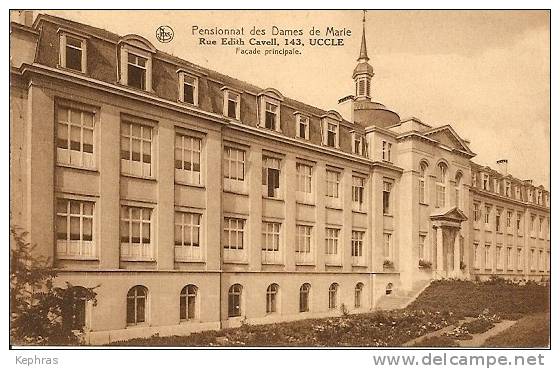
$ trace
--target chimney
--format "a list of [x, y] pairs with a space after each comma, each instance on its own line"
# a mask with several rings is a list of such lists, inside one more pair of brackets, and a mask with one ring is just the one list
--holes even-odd
[[501, 159], [496, 162], [498, 167], [498, 170], [501, 174], [505, 176], [508, 175], [508, 160], [506, 159]]
[[34, 15], [32, 10], [12, 10], [11, 13], [11, 21], [21, 24], [25, 26], [30, 27], [33, 25]]

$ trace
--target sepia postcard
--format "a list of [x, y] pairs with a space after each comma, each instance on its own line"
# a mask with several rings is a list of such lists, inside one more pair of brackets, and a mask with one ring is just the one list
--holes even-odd
[[[551, 190], [551, 10], [19, 10], [11, 9], [9, 22], [10, 306], [9, 346], [13, 349], [79, 346], [84, 349], [111, 346], [153, 348], [430, 348], [550, 348]], [[15, 359], [19, 366], [57, 364], [49, 353]], [[518, 353], [499, 365], [525, 366], [540, 355]], [[492, 366], [498, 362], [473, 363], [467, 353], [463, 359], [442, 365]], [[399, 364], [375, 351], [374, 366]], [[414, 365], [439, 365], [432, 355]]]

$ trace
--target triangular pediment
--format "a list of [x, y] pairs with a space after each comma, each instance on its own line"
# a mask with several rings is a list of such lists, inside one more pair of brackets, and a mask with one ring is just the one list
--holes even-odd
[[472, 155], [474, 154], [460, 137], [450, 125], [446, 125], [444, 126], [435, 128], [430, 130], [423, 133], [426, 137], [436, 140], [442, 144], [453, 149], [460, 150]]
[[443, 220], [455, 222], [462, 222], [468, 219], [466, 215], [457, 207], [450, 207], [442, 210], [433, 212], [430, 216], [430, 220]]

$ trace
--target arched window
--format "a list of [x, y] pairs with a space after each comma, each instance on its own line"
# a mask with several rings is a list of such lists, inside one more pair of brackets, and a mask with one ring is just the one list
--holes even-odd
[[462, 198], [461, 195], [462, 175], [462, 174], [459, 170], [456, 174], [455, 179], [455, 206], [460, 207]]
[[329, 288], [329, 309], [335, 309], [337, 306], [337, 300], [338, 284], [336, 283], [332, 283]]
[[273, 313], [277, 312], [277, 305], [279, 286], [276, 284], [272, 284], [268, 286], [266, 293], [266, 313]]
[[427, 168], [428, 168], [428, 164], [425, 162], [423, 160], [420, 164], [419, 177], [419, 203], [425, 204], [427, 203], [426, 192], [425, 180]]
[[127, 325], [135, 325], [146, 322], [147, 299], [148, 293], [148, 289], [143, 286], [134, 286], [128, 291], [127, 298]]
[[355, 289], [354, 300], [354, 304], [355, 308], [360, 308], [361, 306], [362, 295], [363, 285], [364, 287], [363, 283], [360, 282], [356, 284]]
[[446, 197], [446, 193], [447, 171], [447, 165], [442, 162], [438, 164], [438, 169], [436, 183], [436, 207], [445, 207]]
[[299, 307], [299, 311], [301, 312], [305, 312], [309, 311], [309, 296], [311, 287], [309, 283], [304, 283], [300, 288]]
[[386, 287], [386, 295], [390, 295], [391, 294], [393, 289], [393, 285], [392, 283], [388, 283]]
[[236, 317], [241, 316], [241, 303], [242, 291], [243, 287], [239, 284], [235, 284], [230, 287], [228, 294], [228, 317]]
[[78, 286], [73, 286], [68, 290], [68, 294], [64, 295], [64, 302], [62, 314], [63, 318], [63, 322], [65, 326], [69, 327], [73, 330], [82, 330], [86, 324], [86, 308], [88, 291], [84, 287]]
[[180, 293], [180, 320], [190, 320], [195, 318], [196, 314], [196, 306], [197, 288], [195, 285], [189, 284], [182, 289]]

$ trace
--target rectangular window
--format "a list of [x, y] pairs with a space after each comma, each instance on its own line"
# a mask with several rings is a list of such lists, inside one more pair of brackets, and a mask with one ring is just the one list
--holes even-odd
[[325, 261], [327, 264], [338, 265], [340, 264], [340, 259], [338, 251], [338, 246], [339, 236], [340, 230], [335, 228], [326, 228], [325, 251], [326, 260]]
[[281, 224], [274, 222], [262, 222], [262, 238], [261, 242], [262, 258], [262, 262], [266, 264], [275, 263], [281, 262], [280, 255], [280, 232]]
[[146, 90], [147, 59], [143, 57], [136, 55], [128, 51], [127, 66], [128, 70], [127, 73], [128, 81], [128, 86], [134, 87], [142, 90]]
[[305, 116], [299, 115], [298, 114], [297, 121], [297, 137], [308, 140], [309, 138], [309, 118]]
[[361, 231], [352, 231], [351, 238], [351, 247], [352, 265], [365, 265], [365, 260], [363, 252], [363, 247], [365, 232]]
[[86, 57], [85, 52], [86, 40], [68, 35], [61, 35], [64, 39], [62, 40], [64, 48], [61, 50], [63, 55], [61, 55], [61, 65], [66, 68], [80, 72], [85, 72]]
[[491, 250], [491, 246], [489, 245], [485, 245], [485, 268], [488, 269], [492, 269]]
[[535, 249], [531, 249], [530, 252], [530, 263], [531, 271], [535, 271], [536, 269], [537, 260], [536, 259], [536, 251]]
[[517, 269], [519, 270], [523, 270], [524, 268], [524, 263], [523, 250], [522, 248], [518, 248], [517, 251]]
[[501, 232], [501, 216], [502, 210], [500, 209], [496, 209], [496, 216], [495, 225], [495, 229], [497, 232]]
[[490, 224], [489, 220], [490, 218], [491, 206], [487, 205], [485, 207], [484, 221], [486, 225]]
[[200, 214], [177, 211], [175, 213], [175, 233], [174, 237], [175, 249], [175, 260], [180, 261], [195, 261], [202, 260], [202, 254], [200, 244], [201, 216]]
[[507, 197], [511, 197], [511, 182], [507, 181], [505, 183], [505, 194]]
[[473, 203], [473, 218], [475, 222], [479, 222], [480, 220], [480, 204], [478, 203]]
[[483, 173], [482, 175], [482, 179], [483, 189], [487, 191], [489, 190], [489, 183], [490, 183], [489, 179], [489, 175], [487, 173]]
[[236, 93], [229, 91], [225, 91], [226, 96], [224, 108], [224, 115], [230, 118], [238, 120], [240, 119], [240, 95]]
[[198, 93], [198, 78], [187, 74], [183, 73], [182, 96], [182, 101], [190, 104], [197, 105], [198, 99], [197, 97]]
[[532, 214], [531, 217], [531, 221], [530, 225], [531, 235], [534, 236], [535, 234], [535, 228], [536, 216]]
[[418, 256], [419, 260], [423, 260], [426, 261], [430, 259], [427, 256], [427, 250], [425, 246], [426, 235], [422, 234], [420, 234], [419, 237], [418, 252]]
[[481, 267], [481, 260], [480, 255], [479, 244], [476, 242], [474, 242], [473, 245], [473, 251], [474, 267], [478, 269]]
[[391, 210], [391, 200], [390, 196], [392, 187], [392, 183], [383, 181], [383, 214], [386, 215], [390, 214]]
[[152, 164], [152, 150], [153, 128], [151, 127], [134, 123], [124, 122], [121, 125], [121, 171], [125, 174], [130, 174], [143, 177], [153, 177]]
[[224, 260], [225, 262], [232, 261], [242, 261], [245, 259], [244, 246], [244, 235], [245, 219], [225, 217], [224, 220], [224, 232], [223, 236]]
[[507, 247], [506, 254], [506, 265], [508, 270], [513, 270], [513, 251], [512, 247]]
[[56, 214], [56, 229], [57, 241], [56, 256], [60, 259], [91, 259], [96, 257], [96, 251], [93, 236], [94, 208], [95, 202], [60, 198], [57, 199]]
[[544, 258], [544, 254], [543, 250], [539, 250], [539, 256], [538, 263], [539, 267], [538, 270], [542, 272], [544, 272], [544, 266], [545, 262]]
[[391, 162], [391, 156], [392, 144], [386, 141], [382, 141], [382, 160], [386, 161]]
[[81, 167], [90, 168], [95, 167], [94, 152], [94, 113], [63, 106], [58, 106], [57, 111], [57, 162], [61, 164], [67, 164]]
[[245, 151], [230, 147], [225, 147], [224, 150], [223, 168], [224, 178], [224, 191], [240, 192], [244, 192], [245, 174]]
[[280, 198], [280, 160], [275, 158], [263, 156], [262, 161], [262, 176], [263, 196], [273, 198]]
[[353, 176], [352, 179], [352, 192], [353, 210], [360, 211], [365, 210], [364, 202], [365, 198], [364, 199], [365, 189], [365, 178], [361, 177]]
[[279, 130], [277, 125], [278, 123], [278, 106], [274, 104], [268, 103], [270, 102], [265, 102], [265, 128], [273, 130]]
[[390, 233], [384, 233], [383, 235], [384, 239], [383, 250], [383, 255], [386, 260], [391, 260], [393, 259], [392, 238], [392, 234]]
[[312, 167], [306, 164], [296, 163], [296, 176], [297, 188], [296, 195], [297, 201], [305, 203], [313, 203], [312, 192]]
[[543, 217], [539, 217], [539, 237], [542, 238], [544, 237], [543, 226], [544, 219]]
[[353, 134], [353, 153], [355, 154], [362, 155], [363, 151], [364, 142], [362, 141], [364, 140], [363, 136], [355, 132]]
[[509, 229], [507, 230], [511, 230], [512, 224], [513, 211], [509, 210], [507, 212], [506, 223], [506, 227]]
[[199, 185], [201, 182], [201, 152], [202, 140], [198, 138], [179, 134], [175, 134], [175, 180], [182, 183]]
[[519, 234], [523, 232], [522, 227], [522, 213], [518, 212], [517, 213], [516, 226]]
[[331, 147], [338, 147], [338, 124], [331, 123], [327, 123], [327, 145]]
[[153, 258], [151, 243], [151, 231], [152, 209], [139, 207], [127, 206], [121, 206], [121, 219], [120, 226], [121, 248], [121, 260], [152, 260]]
[[503, 261], [502, 251], [502, 247], [500, 246], [496, 246], [496, 268], [500, 270], [503, 268], [502, 259]]
[[309, 264], [313, 262], [313, 258], [311, 246], [311, 241], [312, 227], [304, 225], [296, 225], [296, 246], [295, 250], [296, 254], [296, 264]]
[[341, 190], [340, 181], [341, 173], [336, 171], [326, 170], [326, 206], [333, 208], [341, 208], [341, 197], [340, 188]]

